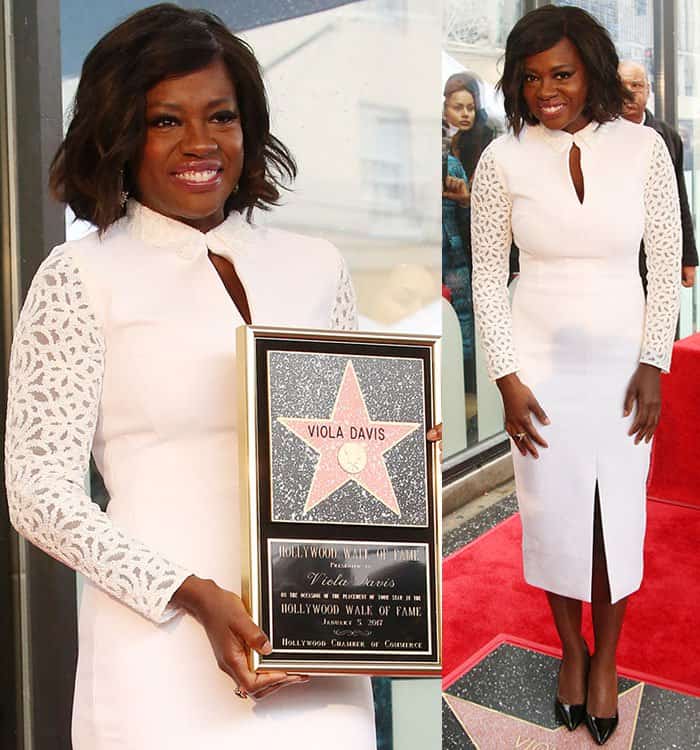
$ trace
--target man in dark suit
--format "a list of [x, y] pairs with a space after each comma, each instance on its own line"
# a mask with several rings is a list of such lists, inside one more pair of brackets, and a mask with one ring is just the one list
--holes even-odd
[[[692, 221], [683, 172], [683, 145], [680, 135], [666, 123], [654, 117], [646, 107], [650, 91], [650, 87], [645, 68], [640, 64], [630, 61], [623, 61], [619, 67], [619, 74], [623, 83], [635, 99], [627, 103], [623, 115], [627, 120], [653, 128], [661, 135], [669, 150], [676, 174], [680, 203], [683, 245], [682, 260], [682, 283], [684, 287], [693, 287], [698, 257], [696, 248]], [[640, 255], [640, 271], [646, 290], [646, 258], [642, 248]]]

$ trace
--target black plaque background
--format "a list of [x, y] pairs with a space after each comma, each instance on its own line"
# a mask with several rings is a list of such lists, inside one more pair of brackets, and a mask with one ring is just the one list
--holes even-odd
[[[271, 518], [270, 477], [270, 435], [268, 389], [268, 355], [269, 350], [329, 353], [350, 356], [370, 356], [383, 358], [402, 357], [422, 360], [425, 389], [424, 395], [425, 433], [434, 423], [432, 398], [432, 348], [428, 345], [414, 345], [297, 339], [293, 340], [259, 336], [255, 341], [257, 396], [258, 517], [257, 521], [260, 532], [259, 557], [257, 561], [263, 595], [261, 599], [261, 627], [266, 633], [270, 630], [269, 591], [267, 542], [268, 538], [317, 540], [338, 539], [373, 542], [380, 545], [386, 542], [407, 542], [427, 544], [430, 587], [429, 600], [426, 604], [431, 634], [431, 653], [423, 655], [383, 654], [377, 656], [378, 661], [399, 663], [407, 661], [433, 663], [439, 661], [437, 632], [438, 619], [436, 583], [440, 574], [436, 567], [435, 537], [436, 499], [432, 490], [434, 478], [432, 461], [427, 461], [428, 515], [429, 527], [377, 527], [347, 524], [328, 525], [291, 522], [273, 522]], [[270, 660], [282, 658], [286, 661], [325, 661], [366, 662], [372, 656], [348, 650], [342, 653], [290, 653], [277, 650], [268, 656]], [[261, 662], [264, 667], [266, 659], [263, 655]]]
[[[426, 561], [394, 561], [393, 551], [408, 551], [408, 546], [361, 545], [354, 548], [368, 550], [368, 559], [345, 560], [341, 550], [355, 543], [344, 540], [323, 544], [327, 550], [331, 545], [341, 553], [337, 559], [342, 564], [352, 563], [363, 566], [357, 569], [332, 567], [329, 559], [302, 557], [280, 558], [277, 563], [279, 572], [275, 575], [275, 561], [272, 562], [273, 575], [272, 598], [282, 605], [305, 608], [317, 606], [336, 607], [339, 611], [320, 615], [305, 613], [279, 614], [279, 624], [269, 634], [274, 647], [308, 650], [309, 646], [285, 645], [278, 642], [285, 636], [291, 639], [318, 639], [327, 642], [335, 639], [349, 643], [365, 643], [363, 647], [348, 645], [342, 652], [370, 651], [372, 640], [380, 643], [374, 650], [405, 654], [411, 651], [429, 652], [429, 623], [425, 617], [396, 614], [396, 607], [407, 608], [418, 606], [425, 613], [429, 601], [428, 548], [421, 545], [420, 549]], [[291, 598], [290, 594], [304, 588], [304, 582], [308, 573], [321, 571], [334, 580], [338, 576], [345, 579], [370, 577], [378, 580], [391, 579], [396, 584], [393, 588], [362, 586], [360, 582], [346, 586], [309, 585], [306, 592], [313, 594], [314, 598]], [[401, 642], [419, 641], [423, 644], [415, 648], [383, 646], [386, 640]], [[275, 586], [275, 582], [285, 578], [300, 582], [288, 591], [287, 587]], [[378, 547], [387, 551], [387, 558], [381, 561], [373, 554]], [[334, 626], [323, 624], [324, 617], [329, 620], [343, 623]], [[298, 546], [306, 547], [316, 544], [299, 540]], [[366, 597], [361, 599], [341, 597], [356, 594]], [[365, 604], [371, 607], [371, 615], [364, 611]], [[422, 595], [419, 602], [411, 598], [417, 594]], [[382, 613], [382, 607], [388, 608], [389, 614]], [[338, 648], [331, 644], [325, 648]]]

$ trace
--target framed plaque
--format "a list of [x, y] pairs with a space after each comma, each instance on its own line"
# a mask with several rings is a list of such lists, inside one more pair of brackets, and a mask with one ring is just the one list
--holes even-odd
[[248, 326], [239, 328], [237, 345], [240, 381], [240, 468], [243, 514], [243, 598], [255, 622], [268, 634], [274, 650], [267, 656], [251, 653], [251, 668], [327, 674], [356, 673], [394, 675], [439, 676], [441, 664], [440, 599], [440, 489], [439, 446], [426, 440], [426, 431], [439, 422], [439, 344], [436, 337], [308, 330]]

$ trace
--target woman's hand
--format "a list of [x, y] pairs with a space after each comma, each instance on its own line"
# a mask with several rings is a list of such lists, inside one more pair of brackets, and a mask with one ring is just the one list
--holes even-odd
[[535, 458], [539, 457], [536, 445], [543, 447], [549, 447], [535, 427], [529, 413], [533, 412], [541, 424], [547, 425], [551, 422], [530, 389], [521, 382], [517, 374], [513, 373], [500, 378], [496, 382], [502, 397], [505, 414], [505, 429], [513, 439], [517, 448], [524, 457], [528, 452]]
[[266, 635], [251, 619], [240, 597], [217, 586], [214, 581], [201, 579], [193, 575], [187, 578], [173, 596], [172, 602], [192, 614], [205, 629], [220, 669], [232, 677], [240, 690], [243, 698], [249, 695], [257, 700], [270, 695], [283, 687], [308, 681], [306, 677], [298, 675], [290, 675], [282, 671], [274, 671], [257, 674], [249, 669], [247, 657], [248, 649], [254, 649], [262, 654], [270, 654], [272, 647]]
[[443, 188], [442, 197], [457, 202], [463, 207], [469, 206], [470, 196], [469, 188], [466, 182], [460, 178], [449, 176], [446, 176]]
[[426, 437], [429, 442], [439, 442], [439, 446], [440, 462], [442, 462], [442, 450], [443, 428], [443, 423], [439, 423], [439, 424], [431, 428], [427, 432]]
[[634, 420], [628, 432], [630, 436], [635, 435], [634, 441], [637, 445], [643, 440], [649, 443], [657, 426], [661, 409], [660, 370], [652, 365], [640, 363], [630, 381], [627, 390], [624, 401], [623, 416], [629, 416], [636, 402], [636, 411]]

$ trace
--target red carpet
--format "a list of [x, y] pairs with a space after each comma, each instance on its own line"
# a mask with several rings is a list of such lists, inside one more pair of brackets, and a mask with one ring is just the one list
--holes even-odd
[[673, 349], [672, 370], [670, 374], [662, 377], [662, 412], [654, 440], [648, 486], [648, 497], [700, 508], [700, 463], [697, 459], [698, 436], [697, 431], [700, 419], [700, 333], [676, 342]]
[[[619, 668], [630, 675], [662, 686], [700, 696], [700, 579], [698, 575], [700, 528], [700, 511], [651, 501], [648, 505], [648, 521], [645, 557], [645, 579], [641, 590], [630, 599], [618, 653]], [[445, 683], [453, 682], [452, 674], [496, 638], [512, 636], [513, 642], [528, 641], [550, 653], [558, 644], [544, 593], [523, 581], [520, 546], [521, 534], [520, 518], [516, 514], [443, 562], [443, 650]], [[584, 628], [587, 639], [592, 643], [589, 605], [584, 605]]]

